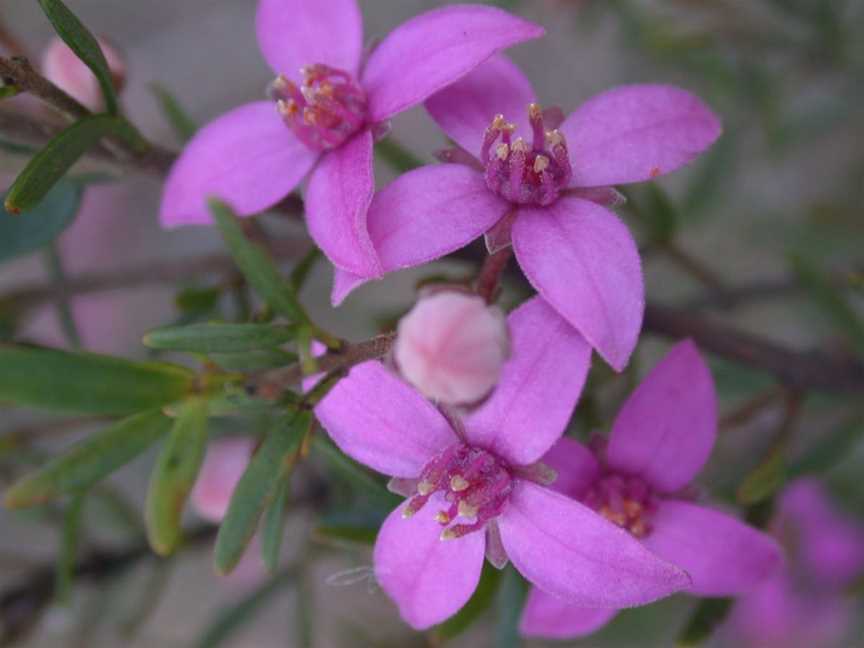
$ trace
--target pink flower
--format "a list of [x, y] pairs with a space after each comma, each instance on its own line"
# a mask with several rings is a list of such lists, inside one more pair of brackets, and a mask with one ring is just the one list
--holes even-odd
[[[46, 77], [92, 111], [97, 112], [104, 110], [104, 99], [98, 81], [91, 71], [59, 37], [54, 37], [43, 54], [42, 69]], [[118, 92], [122, 90], [125, 81], [126, 65], [120, 53], [103, 40], [99, 39], [99, 45], [105, 56], [113, 79], [114, 85]]]
[[584, 505], [540, 485], [552, 475], [537, 462], [562, 434], [583, 385], [589, 364], [590, 349], [581, 336], [541, 299], [535, 297], [509, 315], [513, 353], [492, 396], [460, 423], [448, 419], [426, 399], [376, 361], [359, 365], [315, 408], [319, 420], [342, 451], [376, 470], [394, 477], [391, 488], [411, 497], [390, 514], [382, 526], [374, 550], [375, 573], [380, 584], [395, 601], [404, 620], [421, 630], [450, 617], [469, 599], [477, 585], [485, 555], [499, 568], [509, 559], [529, 581], [578, 605], [611, 607], [645, 604], [689, 585], [686, 573], [652, 554], [633, 537]]
[[842, 645], [854, 623], [855, 604], [843, 591], [864, 573], [864, 528], [836, 511], [827, 495], [817, 482], [808, 479], [798, 481], [788, 487], [780, 501], [777, 516], [772, 527], [777, 538], [786, 545], [789, 557], [786, 568], [777, 572], [758, 587], [739, 600], [732, 612], [726, 629], [736, 646], [751, 648], [825, 648]]
[[[691, 341], [677, 344], [662, 362], [656, 366], [624, 404], [613, 425], [608, 444], [599, 457], [573, 439], [562, 438], [543, 460], [560, 472], [555, 488], [588, 506], [629, 533], [655, 555], [687, 571], [692, 580], [687, 592], [703, 596], [731, 596], [750, 590], [780, 566], [780, 549], [768, 535], [754, 529], [728, 514], [687, 501], [679, 494], [700, 470], [710, 454], [716, 438], [716, 394], [710, 373]], [[521, 620], [520, 631], [526, 636], [558, 638], [585, 636], [604, 626], [618, 611], [617, 606], [578, 606], [541, 586], [531, 590]]]
[[427, 397], [448, 404], [467, 404], [476, 402], [489, 393], [498, 381], [502, 367], [509, 354], [509, 338], [506, 321], [502, 311], [496, 307], [487, 305], [484, 299], [476, 295], [447, 290], [422, 297], [411, 311], [400, 320], [394, 350], [394, 358], [403, 377]]
[[160, 214], [163, 227], [210, 223], [205, 199], [213, 194], [229, 202], [241, 216], [253, 215], [273, 206], [292, 191], [316, 163], [305, 191], [307, 226], [313, 239], [339, 269], [365, 275], [379, 275], [382, 268], [366, 227], [366, 213], [373, 194], [373, 137], [391, 117], [418, 104], [467, 73], [502, 48], [543, 35], [543, 29], [496, 8], [473, 5], [458, 5], [433, 10], [407, 21], [387, 36], [361, 65], [363, 33], [360, 11], [354, 0], [260, 0], [256, 24], [258, 39], [264, 58], [278, 75], [270, 89], [274, 102], [261, 101], [238, 107], [205, 126], [185, 149], [166, 181]]
[[[610, 185], [646, 181], [672, 171], [696, 157], [720, 135], [719, 121], [698, 98], [671, 86], [641, 85], [619, 87], [592, 98], [564, 120], [559, 110], [541, 111], [529, 80], [504, 56], [497, 56], [425, 102], [430, 114], [459, 148], [444, 153], [448, 164], [420, 168], [403, 175], [375, 196], [368, 212], [369, 233], [384, 272], [422, 264], [461, 248], [485, 232], [491, 249], [512, 243], [519, 263], [532, 285], [614, 368], [623, 369], [636, 343], [644, 309], [644, 291], [639, 254], [628, 229], [604, 205], [614, 204], [619, 195]], [[378, 275], [338, 269], [332, 299], [338, 304], [354, 287]]]

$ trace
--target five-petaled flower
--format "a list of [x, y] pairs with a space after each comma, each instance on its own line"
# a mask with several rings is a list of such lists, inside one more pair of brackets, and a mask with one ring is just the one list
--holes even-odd
[[478, 5], [458, 5], [436, 9], [410, 19], [384, 38], [362, 63], [363, 33], [361, 15], [355, 0], [260, 0], [256, 21], [257, 37], [264, 57], [278, 76], [271, 86], [272, 101], [260, 101], [236, 108], [204, 127], [190, 142], [171, 171], [165, 186], [160, 214], [163, 227], [211, 223], [205, 200], [212, 195], [227, 201], [239, 215], [249, 216], [270, 208], [288, 195], [314, 166], [305, 193], [305, 211], [309, 233], [337, 268], [356, 274], [376, 276], [383, 271], [366, 227], [366, 213], [374, 191], [373, 139], [391, 117], [416, 105], [466, 74], [501, 49], [542, 35], [542, 28], [497, 8]]
[[[693, 581], [686, 591], [703, 596], [730, 596], [747, 592], [779, 568], [782, 551], [771, 537], [722, 512], [690, 502], [681, 493], [703, 466], [713, 447], [716, 435], [716, 395], [711, 375], [692, 342], [686, 341], [675, 346], [626, 401], [615, 420], [606, 446], [594, 453], [573, 439], [562, 438], [543, 460], [561, 475], [553, 487], [588, 506], [641, 541], [649, 551], [686, 571]], [[542, 588], [532, 589], [523, 612], [520, 630], [524, 635], [564, 639], [589, 634], [607, 623], [618, 611], [617, 606], [579, 606]]]
[[[427, 111], [459, 147], [443, 154], [447, 164], [419, 168], [402, 176], [376, 195], [369, 209], [368, 228], [384, 272], [422, 264], [461, 248], [485, 232], [490, 250], [512, 242], [516, 257], [530, 282], [545, 299], [580, 332], [611, 366], [622, 370], [637, 342], [644, 308], [644, 289], [639, 254], [629, 231], [605, 206], [615, 203], [619, 195], [611, 186], [648, 180], [672, 171], [693, 159], [720, 135], [719, 119], [697, 98], [682, 89], [660, 85], [621, 86], [592, 98], [565, 119], [557, 110], [542, 111], [529, 81], [501, 54], [426, 101]], [[332, 298], [337, 304], [355, 287], [376, 275], [346, 272], [338, 269]]]
[[553, 475], [537, 462], [561, 436], [584, 383], [590, 360], [590, 348], [579, 334], [540, 298], [531, 299], [509, 315], [513, 354], [490, 398], [459, 422], [446, 416], [376, 360], [356, 366], [315, 409], [320, 422], [344, 453], [393, 478], [393, 489], [410, 497], [384, 521], [374, 548], [375, 574], [382, 587], [395, 600], [404, 619], [416, 629], [426, 628], [454, 614], [470, 597], [478, 582], [485, 554], [494, 565], [501, 567], [509, 559], [530, 582], [576, 605], [612, 608], [644, 604], [689, 586], [687, 573], [653, 554], [634, 537], [585, 505], [543, 486]]

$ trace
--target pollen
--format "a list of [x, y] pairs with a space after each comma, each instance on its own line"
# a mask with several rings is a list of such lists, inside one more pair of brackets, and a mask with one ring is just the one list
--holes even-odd
[[462, 475], [456, 474], [451, 477], [450, 482], [450, 489], [455, 492], [460, 492], [465, 490], [469, 488], [470, 484]]
[[550, 163], [549, 158], [541, 155], [536, 157], [534, 163], [533, 168], [534, 172], [539, 174], [544, 171], [548, 168]]

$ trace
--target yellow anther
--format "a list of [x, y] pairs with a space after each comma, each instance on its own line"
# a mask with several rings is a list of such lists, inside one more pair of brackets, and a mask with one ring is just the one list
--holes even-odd
[[511, 148], [514, 151], [525, 153], [528, 151], [528, 146], [521, 137], [513, 141]]
[[549, 159], [542, 155], [538, 155], [535, 159], [533, 166], [534, 172], [538, 174], [542, 173], [549, 165]]
[[626, 515], [631, 518], [635, 518], [642, 512], [643, 508], [641, 504], [637, 501], [628, 499], [623, 501], [623, 509]]
[[272, 83], [272, 87], [275, 89], [286, 89], [290, 86], [290, 82], [288, 80], [283, 74], [279, 74]]
[[458, 514], [463, 517], [468, 518], [472, 518], [476, 516], [478, 512], [478, 507], [469, 504], [464, 500], [459, 502], [458, 509]]
[[551, 131], [547, 131], [545, 135], [548, 147], [555, 147], [563, 144], [564, 139], [562, 134], [556, 129]]
[[540, 119], [542, 116], [542, 107], [537, 103], [530, 103], [528, 106], [528, 110], [529, 118], [533, 120]]
[[410, 506], [406, 506], [402, 511], [402, 515], [403, 519], [408, 519], [412, 517], [415, 513], [416, 511], [413, 510]]
[[440, 511], [436, 514], [435, 519], [439, 524], [446, 525], [452, 520], [446, 511]]
[[642, 520], [638, 520], [638, 521], [630, 525], [628, 528], [629, 531], [634, 537], [641, 538], [645, 537], [648, 533], [648, 528]]
[[317, 115], [314, 109], [308, 107], [304, 108], [303, 115], [303, 120], [306, 124], [311, 125], [315, 125], [317, 121]]
[[417, 488], [417, 492], [421, 495], [425, 496], [433, 492], [434, 488], [434, 484], [429, 481], [424, 479], [418, 483]]
[[276, 103], [277, 110], [279, 114], [285, 117], [291, 116], [296, 113], [297, 109], [296, 103], [293, 100], [287, 101], [279, 99]]
[[505, 143], [501, 143], [495, 148], [496, 156], [502, 161], [506, 160], [509, 155], [510, 147]]
[[332, 84], [328, 82], [324, 82], [319, 85], [318, 90], [318, 94], [328, 97], [332, 97], [334, 92], [334, 88]]
[[450, 528], [443, 530], [439, 537], [441, 541], [444, 541], [456, 539], [457, 537], [456, 533]]
[[470, 487], [470, 483], [462, 476], [457, 474], [452, 476], [450, 480], [450, 487], [451, 491], [456, 492], [460, 492], [465, 490]]
[[504, 129], [507, 125], [503, 114], [497, 114], [493, 119], [491, 124], [491, 128], [495, 130], [500, 130]]

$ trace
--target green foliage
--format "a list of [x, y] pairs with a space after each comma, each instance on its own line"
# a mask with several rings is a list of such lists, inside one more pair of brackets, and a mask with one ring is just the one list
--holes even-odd
[[852, 454], [855, 447], [864, 437], [864, 416], [859, 414], [848, 421], [837, 426], [814, 446], [809, 448], [803, 456], [789, 467], [788, 471], [790, 479], [812, 474], [821, 474], [827, 472]]
[[497, 624], [495, 632], [495, 648], [517, 648], [523, 644], [518, 630], [519, 621], [524, 603], [526, 598], [528, 585], [521, 576], [512, 566], [507, 566], [502, 574], [496, 602], [497, 614]]
[[156, 98], [165, 118], [172, 127], [179, 140], [184, 143], [191, 139], [197, 130], [197, 125], [180, 104], [178, 100], [166, 88], [154, 82], [151, 86], [151, 90]]
[[20, 405], [67, 412], [103, 415], [121, 415], [161, 406], [180, 400], [194, 389], [195, 374], [188, 369], [172, 364], [152, 362], [137, 362], [109, 356], [80, 352], [70, 352], [45, 348], [0, 344], [0, 400]]
[[56, 567], [55, 578], [55, 599], [62, 604], [68, 604], [70, 600], [78, 554], [84, 510], [87, 497], [87, 493], [81, 493], [72, 497], [64, 512], [60, 538], [59, 556]]
[[777, 447], [745, 478], [738, 490], [737, 498], [740, 503], [748, 506], [756, 504], [768, 499], [782, 487], [786, 481], [787, 471], [782, 447]]
[[272, 348], [293, 340], [296, 335], [296, 328], [291, 326], [279, 326], [259, 324], [204, 323], [181, 326], [162, 327], [149, 332], [143, 337], [143, 343], [149, 348], [202, 353], [237, 353]]
[[280, 367], [295, 363], [298, 359], [297, 355], [283, 350], [275, 349], [262, 349], [252, 350], [240, 353], [214, 353], [209, 356], [209, 359], [227, 371], [253, 371]]
[[703, 598], [679, 637], [678, 645], [684, 647], [697, 646], [710, 637], [715, 628], [725, 619], [731, 609], [732, 599], [724, 598]]
[[284, 527], [290, 489], [290, 472], [279, 479], [276, 489], [276, 493], [265, 514], [261, 538], [261, 544], [262, 560], [271, 574], [275, 574], [278, 569], [282, 542], [284, 535]]

